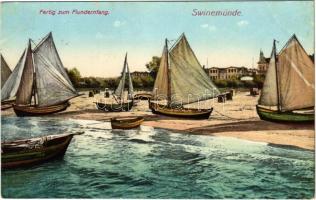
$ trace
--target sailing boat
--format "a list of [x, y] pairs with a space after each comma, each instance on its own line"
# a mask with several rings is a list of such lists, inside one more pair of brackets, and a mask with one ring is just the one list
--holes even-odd
[[4, 84], [7, 80], [11, 74], [12, 72], [5, 60], [2, 55], [3, 54], [0, 54], [1, 60], [1, 66], [0, 64], [1, 72], [1, 88], [2, 88]]
[[[183, 105], [210, 99], [216, 97], [220, 92], [212, 82], [205, 72], [197, 59], [186, 38], [183, 33], [175, 44], [168, 50], [168, 40], [166, 39], [157, 76], [155, 81], [153, 93], [153, 99], [155, 102], [149, 99], [149, 107], [152, 111], [154, 113], [172, 116], [189, 118], [204, 119], [208, 119], [214, 108], [207, 109], [191, 108], [184, 108]], [[166, 105], [158, 102], [162, 100], [166, 101]]]
[[[133, 86], [129, 68], [127, 60], [127, 53], [126, 53], [123, 67], [121, 75], [119, 84], [115, 91], [113, 95], [116, 101], [116, 103], [107, 103], [95, 102], [99, 110], [114, 112], [128, 111], [132, 109], [133, 103]], [[125, 102], [124, 90], [125, 88], [126, 74], [127, 76], [128, 82], [127, 101]]]
[[289, 122], [301, 122], [314, 121], [314, 64], [294, 34], [280, 52], [278, 56], [276, 54], [276, 45], [274, 39], [270, 62], [261, 94], [258, 105], [256, 106], [257, 112], [261, 119], [270, 121]]
[[59, 112], [65, 110], [70, 105], [68, 101], [73, 98], [78, 96], [78, 95], [71, 82], [60, 59], [52, 37], [51, 31], [47, 36], [43, 38], [41, 42], [32, 50], [31, 45], [31, 40], [29, 40], [28, 45], [12, 74], [2, 89], [1, 100], [11, 99], [15, 97], [15, 104], [12, 105], [17, 116], [32, 116], [49, 114]]
[[[1, 87], [2, 89], [5, 83], [8, 79], [12, 72], [2, 55], [3, 54], [0, 54], [1, 60], [1, 66], [0, 64], [1, 71]], [[15, 102], [12, 100], [10, 101], [2, 101], [1, 104], [1, 110], [5, 110], [10, 108], [12, 107], [12, 103]]]

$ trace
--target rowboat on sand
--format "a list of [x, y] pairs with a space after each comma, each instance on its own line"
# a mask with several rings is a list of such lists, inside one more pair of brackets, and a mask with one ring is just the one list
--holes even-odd
[[117, 118], [111, 118], [111, 121], [112, 129], [131, 129], [139, 127], [144, 120], [144, 118], [142, 117], [119, 117]]

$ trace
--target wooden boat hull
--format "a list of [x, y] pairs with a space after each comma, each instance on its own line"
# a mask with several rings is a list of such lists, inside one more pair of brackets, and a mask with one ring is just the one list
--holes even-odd
[[130, 111], [132, 109], [134, 102], [132, 101], [130, 102], [119, 104], [108, 104], [96, 102], [95, 103], [98, 109], [106, 112], [115, 112]]
[[134, 97], [134, 99], [141, 100], [147, 100], [152, 98], [152, 94], [150, 93], [138, 93], [140, 94], [135, 94]]
[[264, 108], [261, 107], [257, 105], [256, 108], [258, 116], [259, 114], [260, 119], [268, 121], [277, 122], [298, 122], [296, 123], [305, 122], [314, 122], [314, 114], [299, 113], [289, 112], [279, 112], [277, 111]]
[[144, 120], [144, 118], [142, 117], [130, 117], [128, 118], [112, 118], [111, 121], [112, 129], [131, 129], [139, 127]]
[[152, 112], [156, 114], [160, 114], [168, 116], [184, 118], [199, 119], [208, 119], [210, 116], [213, 110], [213, 108], [209, 109], [202, 109], [186, 108], [178, 109], [168, 108], [164, 105], [159, 104], [151, 102], [149, 102], [149, 107], [152, 111]]
[[67, 108], [70, 104], [67, 102], [57, 105], [43, 107], [29, 106], [25, 106], [13, 105], [14, 112], [15, 112], [17, 116], [22, 116], [20, 117], [27, 116], [35, 116], [46, 115], [55, 113], [63, 111], [67, 109]]
[[11, 100], [9, 101], [5, 101], [1, 102], [1, 110], [6, 110], [10, 108], [12, 108], [12, 104], [16, 101], [15, 100]]
[[48, 136], [36, 139], [40, 140], [44, 141], [42, 145], [35, 146], [33, 148], [26, 146], [16, 145], [19, 144], [27, 144], [29, 140], [22, 140], [6, 143], [1, 143], [1, 169], [8, 169], [24, 167], [30, 166], [48, 161], [55, 158], [63, 157], [73, 137], [73, 134], [64, 134], [62, 135]]

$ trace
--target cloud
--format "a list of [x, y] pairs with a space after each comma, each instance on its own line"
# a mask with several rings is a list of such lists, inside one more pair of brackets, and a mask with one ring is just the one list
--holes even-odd
[[120, 27], [124, 25], [125, 25], [125, 21], [122, 21], [116, 20], [113, 25], [115, 27]]
[[249, 22], [245, 20], [240, 20], [242, 21], [237, 22], [237, 24], [239, 27], [243, 27], [248, 25], [249, 23]]
[[210, 32], [218, 30], [217, 29], [217, 27], [213, 25], [206, 24], [202, 24], [201, 27], [201, 28], [206, 29], [208, 29]]

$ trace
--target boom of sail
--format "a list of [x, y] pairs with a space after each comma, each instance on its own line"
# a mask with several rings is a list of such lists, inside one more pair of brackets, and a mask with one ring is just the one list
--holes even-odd
[[1, 60], [1, 66], [0, 64], [1, 72], [1, 88], [2, 88], [7, 80], [11, 74], [12, 72], [5, 60], [2, 55], [3, 54], [0, 54]]
[[133, 96], [133, 86], [132, 81], [128, 64], [127, 59], [127, 52], [125, 56], [124, 64], [121, 75], [120, 81], [118, 87], [116, 89], [114, 94], [121, 99], [125, 98], [124, 97], [124, 90], [125, 86], [126, 76], [127, 74], [128, 84], [128, 99], [131, 99]]
[[290, 111], [314, 107], [315, 100], [314, 99], [314, 64], [294, 34], [280, 52], [278, 56], [276, 54], [275, 42], [274, 42], [269, 65], [261, 95], [259, 101], [259, 105], [270, 106], [277, 106], [279, 111]]
[[163, 51], [159, 68], [155, 82], [153, 92], [153, 98], [159, 100], [166, 99], [169, 105], [183, 105], [209, 99], [216, 97], [220, 93], [216, 86], [212, 82], [205, 72], [197, 59], [186, 38], [183, 33], [178, 40], [169, 51], [168, 49], [167, 40]]
[[32, 51], [30, 40], [27, 48], [24, 52], [12, 74], [4, 86], [1, 96], [2, 101], [16, 96], [16, 105], [30, 105], [33, 98], [34, 105], [40, 107], [50, 106], [59, 104], [77, 96], [78, 95], [71, 82], [60, 59], [51, 34], [50, 32], [46, 37], [44, 37], [40, 43]]

